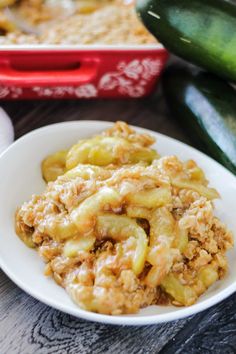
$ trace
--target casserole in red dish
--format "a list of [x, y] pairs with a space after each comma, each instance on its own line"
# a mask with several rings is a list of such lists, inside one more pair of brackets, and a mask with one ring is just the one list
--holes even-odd
[[[162, 69], [167, 59], [167, 52], [148, 32], [137, 18], [134, 7], [135, 0], [20, 0], [0, 0], [0, 98], [5, 99], [32, 98], [70, 98], [115, 97], [141, 97], [147, 95], [151, 92]], [[73, 10], [67, 13], [69, 3]], [[24, 29], [26, 24], [31, 26]]]
[[111, 45], [69, 46], [45, 45], [41, 46], [37, 45], [23, 46], [2, 46], [0, 53], [0, 99], [20, 99], [24, 98], [28, 99], [63, 98], [93, 98], [97, 97], [101, 98], [128, 97], [142, 97], [151, 93], [164, 66], [168, 56], [167, 52], [160, 43], [155, 45], [133, 45], [115, 46]]

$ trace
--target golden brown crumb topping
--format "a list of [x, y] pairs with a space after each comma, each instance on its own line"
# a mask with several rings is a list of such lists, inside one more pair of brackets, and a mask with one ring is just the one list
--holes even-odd
[[216, 190], [209, 187], [203, 172], [194, 161], [181, 162], [176, 156], [168, 156], [160, 157], [151, 147], [155, 139], [146, 134], [138, 134], [124, 122], [117, 122], [114, 126], [100, 135], [79, 142], [67, 151], [57, 153], [46, 158], [42, 165], [43, 178], [48, 182], [45, 192], [38, 196], [34, 196], [16, 211], [16, 231], [20, 238], [30, 247], [35, 247], [46, 263], [45, 275], [52, 276], [58, 284], [64, 287], [74, 301], [83, 309], [111, 315], [134, 313], [140, 309], [152, 304], [166, 304], [170, 302], [177, 306], [187, 306], [192, 304], [215, 282], [226, 274], [228, 265], [225, 253], [233, 246], [233, 236], [227, 228], [214, 214], [213, 200], [219, 196]]
[[42, 0], [22, 0], [16, 3], [15, 10], [20, 18], [38, 30], [39, 34], [24, 33], [14, 23], [10, 17], [6, 15], [5, 10], [1, 11], [1, 2], [0, 5], [0, 29], [2, 29], [4, 36], [0, 36], [0, 44], [109, 44], [142, 44], [155, 43], [155, 39], [149, 33], [137, 17], [133, 4], [128, 5], [122, 0], [76, 0], [72, 2], [73, 9], [60, 7], [60, 2], [51, 0], [46, 1]]

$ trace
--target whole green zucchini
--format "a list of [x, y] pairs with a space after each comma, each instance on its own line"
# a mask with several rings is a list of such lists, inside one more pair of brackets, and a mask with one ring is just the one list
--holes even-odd
[[236, 81], [236, 2], [231, 0], [137, 0], [137, 11], [143, 22], [148, 29], [167, 49], [190, 62], [194, 63], [232, 81]]
[[227, 83], [213, 74], [194, 69], [179, 67], [173, 65], [166, 70], [162, 78], [163, 91], [169, 108], [175, 117], [187, 131], [190, 138], [196, 143], [198, 147], [207, 152], [236, 175], [236, 91]]

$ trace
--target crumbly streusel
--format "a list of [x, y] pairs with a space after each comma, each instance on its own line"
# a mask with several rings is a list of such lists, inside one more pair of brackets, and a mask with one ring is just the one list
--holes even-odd
[[151, 36], [138, 19], [133, 5], [124, 5], [123, 0], [92, 0], [88, 1], [77, 0], [77, 10], [71, 15], [64, 16], [54, 8], [46, 6], [43, 0], [21, 0], [18, 6], [18, 11], [21, 17], [38, 28], [40, 35], [22, 33], [19, 29], [15, 28], [13, 23], [9, 19], [4, 12], [0, 12], [0, 28], [5, 35], [0, 36], [0, 44], [85, 44], [142, 44], [155, 43], [155, 39]]
[[[150, 146], [154, 142], [153, 138], [145, 134], [137, 134], [126, 123], [118, 122], [115, 126], [99, 136], [99, 141], [114, 143], [115, 150], [104, 151], [112, 156], [116, 164], [100, 165], [105, 162], [96, 155], [98, 166], [85, 164], [80, 164], [59, 176], [55, 181], [49, 182], [44, 193], [23, 204], [16, 214], [16, 231], [20, 238], [30, 247], [35, 247], [46, 263], [45, 275], [52, 276], [57, 283], [65, 288], [74, 301], [83, 309], [113, 315], [137, 312], [141, 308], [153, 304], [165, 304], [169, 302], [177, 306], [192, 305], [207, 288], [217, 280], [225, 276], [228, 266], [226, 253], [233, 245], [233, 236], [226, 226], [215, 216], [213, 199], [218, 197], [216, 190], [209, 187], [203, 172], [194, 161], [181, 162], [176, 156], [154, 157]], [[141, 152], [144, 160], [137, 163], [131, 163], [132, 155]], [[82, 146], [90, 142], [87, 159], [91, 158], [93, 140], [82, 141]], [[124, 142], [133, 146], [128, 155]], [[72, 149], [73, 153], [80, 151], [81, 155], [85, 150]], [[91, 200], [97, 199], [91, 210]], [[146, 248], [143, 255], [141, 247]], [[104, 204], [102, 198], [107, 198]], [[80, 142], [76, 147], [81, 148]], [[82, 241], [79, 248], [77, 243]], [[121, 142], [122, 149], [118, 148]], [[68, 151], [67, 156], [72, 156]]]

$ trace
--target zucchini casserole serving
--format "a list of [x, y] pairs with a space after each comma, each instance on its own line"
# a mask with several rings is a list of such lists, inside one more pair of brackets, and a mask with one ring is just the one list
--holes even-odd
[[204, 173], [193, 160], [182, 162], [175, 156], [160, 156], [152, 147], [154, 140], [150, 135], [137, 133], [124, 122], [117, 122], [114, 126], [99, 135], [80, 141], [68, 150], [58, 152], [45, 158], [42, 164], [42, 175], [47, 184], [45, 191], [40, 195], [34, 195], [17, 210], [15, 220], [16, 233], [27, 246], [35, 248], [46, 263], [45, 275], [50, 276], [63, 287], [77, 305], [82, 309], [99, 313], [113, 315], [136, 313], [141, 309], [152, 304], [163, 305], [188, 306], [194, 304], [200, 296], [214, 283], [225, 276], [228, 266], [226, 253], [233, 245], [233, 236], [227, 228], [214, 214], [213, 200], [219, 196], [216, 190], [210, 187]]
[[155, 43], [156, 41], [139, 20], [135, 12], [134, 5], [134, 0], [0, 0], [0, 45], [7, 44], [87, 44], [142, 44]]

